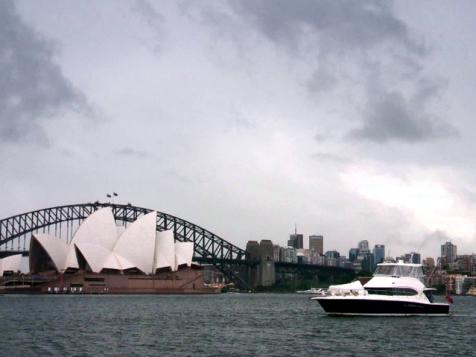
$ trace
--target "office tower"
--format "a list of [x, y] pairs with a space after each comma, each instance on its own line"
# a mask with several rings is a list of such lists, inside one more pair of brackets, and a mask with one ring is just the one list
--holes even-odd
[[367, 240], [363, 240], [358, 243], [358, 247], [360, 254], [364, 255], [370, 252], [369, 245]]
[[457, 246], [448, 241], [445, 244], [441, 245], [441, 254], [442, 262], [443, 260], [446, 264], [455, 262], [457, 254]]
[[362, 266], [362, 269], [370, 272], [373, 273], [376, 267], [373, 253], [367, 252], [369, 253], [361, 254], [361, 255], [363, 258], [361, 266]]
[[323, 254], [323, 236], [321, 235], [310, 235], [309, 238], [309, 249], [314, 251], [321, 255]]
[[406, 263], [421, 264], [421, 256], [420, 254], [415, 252], [410, 252], [412, 253], [408, 253], [403, 256], [404, 259], [403, 259]]
[[290, 239], [288, 241], [288, 246], [297, 249], [302, 249], [303, 247], [303, 234], [299, 234], [295, 233], [290, 235]]
[[417, 264], [421, 264], [421, 254], [414, 252], [412, 252], [411, 255], [411, 263]]
[[357, 248], [351, 248], [349, 251], [349, 261], [354, 262], [357, 258], [359, 254], [359, 249]]
[[374, 247], [374, 254], [375, 264], [377, 264], [382, 263], [385, 259], [385, 245], [380, 244], [376, 244]]

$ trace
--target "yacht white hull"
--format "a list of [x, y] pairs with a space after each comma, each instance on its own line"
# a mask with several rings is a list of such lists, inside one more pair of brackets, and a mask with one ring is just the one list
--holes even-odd
[[441, 303], [433, 303], [422, 301], [418, 301], [415, 299], [388, 299], [385, 297], [379, 297], [375, 296], [343, 297], [337, 297], [333, 296], [319, 297], [311, 298], [317, 300], [326, 313], [330, 315], [354, 315], [377, 316], [404, 316], [421, 315], [444, 316], [449, 314], [449, 305]]

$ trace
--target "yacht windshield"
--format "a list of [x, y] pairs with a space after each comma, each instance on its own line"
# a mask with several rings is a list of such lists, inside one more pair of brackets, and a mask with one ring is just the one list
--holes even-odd
[[396, 264], [395, 265], [387, 264], [385, 265], [378, 265], [374, 275], [396, 276], [401, 277], [411, 277], [416, 278], [422, 280], [423, 276], [422, 266], [412, 266]]

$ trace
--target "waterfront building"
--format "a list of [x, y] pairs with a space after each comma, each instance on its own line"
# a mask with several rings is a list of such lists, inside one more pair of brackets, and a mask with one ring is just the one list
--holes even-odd
[[472, 254], [471, 257], [471, 270], [470, 268], [471, 275], [476, 275], [476, 254]]
[[321, 235], [310, 235], [309, 238], [309, 249], [312, 250], [316, 251], [317, 253], [322, 255], [324, 251], [323, 250], [323, 236]]
[[297, 263], [300, 264], [309, 264], [309, 257], [305, 253], [301, 251], [303, 250], [299, 250], [296, 252], [297, 258]]
[[204, 265], [203, 268], [203, 279], [206, 284], [218, 285], [222, 284], [222, 285], [226, 284], [226, 280], [224, 274], [220, 271], [216, 269], [213, 265]]
[[462, 294], [466, 294], [470, 288], [476, 288], [476, 277], [474, 276], [465, 276], [464, 279], [463, 283]]
[[286, 251], [287, 247], [281, 247], [280, 245], [280, 260], [278, 261], [283, 262], [285, 262]]
[[348, 267], [347, 266], [348, 261], [349, 262], [347, 258], [344, 256], [339, 256], [337, 259], [337, 266], [344, 268]]
[[465, 272], [471, 272], [473, 257], [472, 255], [457, 255], [457, 256], [454, 263], [450, 264], [448, 264], [451, 268], [450, 270], [452, 271]]
[[423, 263], [423, 267], [427, 269], [433, 269], [435, 267], [435, 263], [434, 258], [430, 257], [428, 257], [424, 259], [422, 265]]
[[321, 255], [318, 252], [312, 249], [309, 249], [309, 262], [314, 265], [318, 264], [318, 257]]
[[374, 254], [375, 264], [378, 264], [384, 262], [385, 258], [385, 245], [381, 244], [376, 244], [374, 247]]
[[297, 263], [297, 258], [296, 249], [295, 249], [291, 247], [286, 247], [288, 248], [284, 248], [284, 262], [293, 263]]
[[276, 262], [281, 262], [282, 260], [282, 250], [280, 246], [278, 245], [274, 245], [273, 248], [273, 260]]
[[356, 271], [356, 272], [360, 272], [362, 269], [362, 264], [361, 264], [362, 262], [358, 259], [356, 260], [350, 263], [352, 263], [352, 269]]
[[456, 277], [452, 274], [448, 274], [444, 276], [444, 284], [446, 288], [445, 294], [454, 294], [455, 278]]
[[332, 258], [336, 259], [339, 258], [340, 254], [339, 252], [335, 250], [330, 250], [332, 251], [327, 251], [325, 254], [326, 257], [328, 258]]
[[76, 292], [78, 287], [82, 293], [190, 293], [220, 291], [218, 287], [208, 287], [204, 285], [203, 267], [192, 265], [194, 247], [193, 242], [182, 242], [176, 241], [172, 230], [157, 232], [157, 212], [151, 212], [140, 217], [126, 227], [117, 226], [110, 206], [96, 211], [84, 220], [75, 233], [71, 241], [67, 242], [49, 234], [34, 233], [30, 239], [29, 256], [30, 273], [34, 276], [41, 277], [38, 290], [45, 293], [60, 286], [63, 292]]
[[317, 254], [316, 260], [316, 264], [318, 265], [325, 266], [326, 264], [326, 257], [323, 255], [319, 254], [318, 256]]
[[311, 257], [310, 250], [308, 249], [304, 249], [296, 249], [296, 253], [297, 259], [298, 264], [311, 264]]
[[431, 276], [430, 274], [426, 276], [426, 280], [429, 284], [426, 286], [431, 286], [446, 285], [448, 280], [447, 277], [448, 275], [446, 271], [438, 269], [435, 269], [431, 271]]
[[346, 259], [343, 267], [347, 269], [353, 269], [353, 263], [351, 262], [347, 259]]
[[464, 279], [467, 277], [465, 275], [457, 274], [445, 274], [447, 275], [443, 275], [444, 281], [444, 283], [446, 287], [446, 293], [453, 294], [461, 295], [463, 292]]
[[156, 233], [157, 212], [152, 212], [139, 218], [124, 230], [117, 229], [111, 208], [107, 207], [97, 211], [89, 216], [79, 227], [69, 244], [53, 236], [46, 234], [33, 234], [31, 239], [29, 259], [31, 272], [35, 273], [51, 269], [61, 273], [71, 269], [79, 269], [101, 274], [104, 270], [112, 271], [139, 271], [145, 274], [155, 274], [156, 270], [165, 268], [175, 271], [184, 264], [190, 267], [193, 255], [193, 242], [174, 242], [174, 233], [170, 230]]
[[455, 294], [457, 295], [461, 295], [463, 292], [464, 278], [465, 280], [466, 276], [465, 274], [464, 276], [459, 274], [455, 276]]
[[448, 240], [445, 244], [441, 245], [441, 262], [444, 267], [448, 266], [447, 265], [455, 262], [457, 254], [457, 246], [453, 244], [449, 241]]

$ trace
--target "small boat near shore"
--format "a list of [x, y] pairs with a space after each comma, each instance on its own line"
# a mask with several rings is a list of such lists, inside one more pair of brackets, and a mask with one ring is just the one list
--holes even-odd
[[468, 296], [476, 296], [476, 287], [473, 286], [469, 288], [465, 295]]
[[429, 315], [438, 316], [448, 315], [450, 305], [446, 303], [434, 303], [433, 292], [436, 289], [426, 288], [423, 282], [423, 272], [421, 264], [410, 264], [400, 261], [396, 263], [379, 263], [372, 279], [363, 285], [358, 280], [348, 284], [330, 286], [325, 295], [310, 298], [317, 301], [328, 315], [359, 315], [376, 316], [380, 315], [391, 316]]
[[325, 289], [319, 288], [311, 288], [307, 290], [302, 290], [296, 291], [296, 293], [301, 294], [307, 294], [320, 295], [325, 294]]

